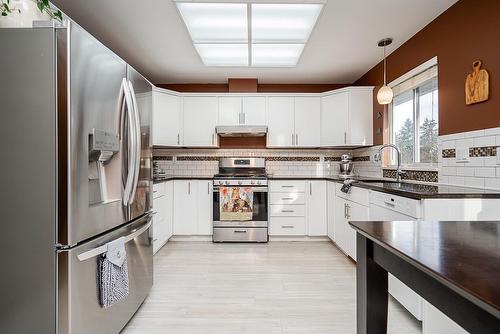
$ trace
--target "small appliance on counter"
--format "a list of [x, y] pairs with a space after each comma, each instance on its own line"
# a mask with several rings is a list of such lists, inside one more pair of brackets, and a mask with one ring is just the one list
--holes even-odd
[[264, 158], [224, 158], [219, 161], [219, 174], [214, 176], [213, 187], [213, 242], [268, 242], [268, 186]]
[[348, 154], [344, 154], [341, 156], [341, 160], [339, 164], [340, 169], [340, 173], [339, 176], [342, 177], [349, 178], [354, 176], [353, 171], [353, 164], [351, 156]]

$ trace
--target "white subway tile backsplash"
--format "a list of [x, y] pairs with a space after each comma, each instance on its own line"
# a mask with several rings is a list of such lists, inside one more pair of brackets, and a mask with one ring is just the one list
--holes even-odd
[[468, 148], [472, 147], [474, 143], [474, 139], [472, 138], [469, 138], [465, 139], [461, 139], [456, 141], [455, 144], [456, 148]]
[[496, 141], [496, 137], [494, 136], [485, 136], [481, 137], [478, 137], [474, 138], [473, 142], [473, 146], [476, 147], [495, 146]]
[[485, 183], [485, 179], [484, 178], [474, 177], [465, 177], [464, 181], [464, 185], [472, 187], [483, 188], [484, 188]]
[[484, 128], [483, 130], [478, 130], [466, 132], [463, 133], [465, 139], [466, 138], [471, 138], [480, 137], [484, 136], [485, 132]]
[[475, 168], [474, 171], [474, 176], [478, 177], [487, 178], [492, 178], [496, 177], [496, 171], [494, 167], [484, 167], [480, 168]]
[[442, 174], [445, 175], [457, 175], [457, 168], [455, 167], [443, 167], [442, 170]]
[[459, 176], [474, 176], [474, 168], [472, 167], [457, 167], [456, 170], [456, 175]]
[[443, 141], [441, 144], [441, 148], [444, 149], [454, 149], [456, 146], [456, 141], [454, 140], [446, 140], [448, 141]]
[[461, 176], [448, 176], [448, 183], [454, 185], [464, 185], [464, 180], [465, 178]]
[[492, 128], [486, 129], [484, 130], [484, 134], [485, 136], [492, 135], [500, 135], [500, 127], [496, 127], [498, 128]]

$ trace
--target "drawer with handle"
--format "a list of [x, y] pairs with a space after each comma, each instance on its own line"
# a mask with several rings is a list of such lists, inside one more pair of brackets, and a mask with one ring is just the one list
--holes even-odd
[[305, 217], [273, 217], [270, 219], [269, 232], [270, 235], [280, 235], [284, 236], [289, 235], [306, 235]]
[[305, 203], [305, 194], [303, 193], [271, 193], [270, 196], [270, 203], [271, 205], [278, 204], [295, 204], [304, 205]]
[[269, 188], [270, 192], [295, 193], [304, 193], [306, 188], [305, 181], [301, 180], [273, 180], [269, 182]]
[[270, 205], [270, 215], [271, 217], [275, 216], [280, 217], [304, 217], [305, 215], [305, 205], [294, 205], [280, 204], [276, 204], [274, 205]]

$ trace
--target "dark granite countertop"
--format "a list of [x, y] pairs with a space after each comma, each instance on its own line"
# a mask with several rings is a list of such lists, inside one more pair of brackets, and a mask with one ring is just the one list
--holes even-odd
[[379, 222], [367, 221], [365, 222], [350, 222], [351, 226], [366, 237], [413, 265], [418, 267], [454, 290], [489, 309], [495, 315], [500, 318], [500, 222], [484, 222], [468, 221], [464, 222], [414, 221], [389, 221]]
[[[483, 189], [448, 185], [425, 183], [418, 183], [404, 182], [398, 183], [393, 179], [384, 179], [369, 177], [364, 177], [360, 176], [353, 179], [357, 182], [352, 183], [352, 186], [386, 193], [395, 195], [419, 200], [424, 199], [478, 198], [496, 198], [500, 199], [500, 190], [487, 190]], [[342, 183], [344, 179], [337, 176], [290, 176], [274, 175], [269, 177], [270, 180], [324, 180]]]
[[[487, 198], [500, 199], [500, 190], [486, 190], [482, 189], [448, 185], [424, 183], [396, 182], [392, 179], [383, 179], [371, 177], [355, 177], [355, 182], [351, 186], [367, 189], [418, 200], [425, 199], [453, 199], [476, 198]], [[283, 175], [269, 175], [268, 180], [322, 180], [343, 183], [344, 179], [338, 176], [316, 176], [294, 175], [289, 176]], [[172, 180], [187, 180], [191, 179], [200, 180], [210, 180], [214, 177], [205, 175], [193, 176], [184, 176], [167, 175], [154, 178], [154, 183], [159, 183]]]
[[161, 176], [157, 176], [153, 177], [153, 182], [154, 184], [175, 180], [211, 180], [214, 178], [211, 176], [202, 175], [196, 176], [190, 176], [188, 175], [184, 176], [174, 175], [163, 175]]

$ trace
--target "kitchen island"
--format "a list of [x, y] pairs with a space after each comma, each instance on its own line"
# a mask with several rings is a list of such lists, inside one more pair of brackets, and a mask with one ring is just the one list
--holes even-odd
[[500, 326], [500, 242], [500, 222], [383, 221], [349, 222], [357, 232], [357, 333], [387, 333], [388, 271], [399, 279], [470, 333], [497, 333]]

